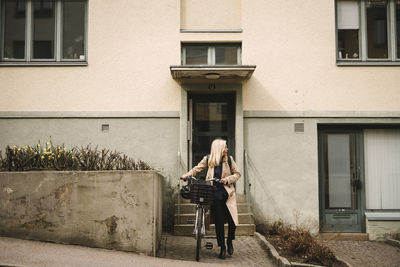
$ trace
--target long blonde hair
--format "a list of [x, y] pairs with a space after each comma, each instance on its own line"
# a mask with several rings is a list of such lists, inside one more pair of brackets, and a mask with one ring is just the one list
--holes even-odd
[[216, 139], [212, 142], [210, 156], [208, 162], [208, 166], [212, 168], [212, 167], [219, 166], [220, 163], [223, 157], [223, 152], [226, 146], [226, 141], [222, 139]]

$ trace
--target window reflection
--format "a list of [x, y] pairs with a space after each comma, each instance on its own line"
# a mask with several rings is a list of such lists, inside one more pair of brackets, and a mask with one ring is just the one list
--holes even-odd
[[35, 0], [33, 3], [34, 12], [33, 26], [34, 30], [33, 35], [33, 58], [38, 59], [54, 59], [54, 51], [55, 29], [55, 18], [54, 1], [50, 0]]
[[238, 56], [238, 48], [236, 47], [216, 47], [216, 64], [225, 65], [234, 65], [238, 64], [237, 60]]
[[63, 8], [63, 38], [62, 36], [63, 44], [63, 59], [85, 59], [84, 52], [84, 39], [85, 11], [85, 1], [81, 0], [70, 0], [64, 1]]
[[5, 11], [4, 30], [4, 59], [25, 59], [25, 34], [26, 12], [26, 1], [20, 1], [6, 0], [4, 4]]
[[199, 65], [204, 64], [205, 66], [208, 62], [208, 47], [186, 47], [186, 65]]
[[400, 58], [400, 0], [398, 0], [396, 4], [396, 19], [397, 37], [397, 58]]
[[388, 58], [388, 49], [387, 26], [387, 0], [372, 0], [367, 2], [367, 27], [368, 49], [368, 58]]

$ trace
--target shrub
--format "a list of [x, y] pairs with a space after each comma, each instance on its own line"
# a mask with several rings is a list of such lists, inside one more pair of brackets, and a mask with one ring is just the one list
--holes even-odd
[[270, 237], [276, 236], [277, 238], [272, 240], [274, 244], [278, 247], [281, 252], [285, 252], [289, 255], [294, 255], [302, 259], [303, 262], [316, 264], [329, 265], [334, 261], [337, 261], [332, 251], [328, 248], [318, 242], [312, 235], [309, 231], [303, 228], [299, 227], [292, 227], [288, 225], [281, 221], [277, 221], [272, 224], [267, 225], [266, 235]]
[[116, 151], [112, 152], [107, 149], [99, 150], [97, 146], [93, 148], [89, 145], [85, 147], [66, 149], [65, 145], [53, 145], [52, 142], [47, 142], [45, 147], [39, 143], [34, 146], [26, 146], [22, 147], [12, 146], [14, 147], [7, 146], [5, 152], [5, 157], [0, 150], [0, 171], [18, 171], [41, 170], [57, 170], [61, 171], [74, 170], [92, 171], [99, 170], [150, 170], [151, 168], [148, 164], [142, 161], [135, 162], [134, 160], [121, 153]]

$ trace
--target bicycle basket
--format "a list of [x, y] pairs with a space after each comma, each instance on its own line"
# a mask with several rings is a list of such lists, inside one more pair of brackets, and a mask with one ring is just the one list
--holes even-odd
[[216, 189], [216, 187], [209, 184], [203, 181], [199, 181], [190, 185], [190, 203], [201, 204], [209, 205], [213, 204], [214, 197], [214, 193]]
[[182, 198], [186, 199], [190, 199], [190, 190], [189, 185], [186, 185], [182, 187], [180, 191], [180, 196], [181, 194]]

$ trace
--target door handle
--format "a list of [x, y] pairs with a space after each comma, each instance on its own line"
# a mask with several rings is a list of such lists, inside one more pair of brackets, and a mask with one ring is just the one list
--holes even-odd
[[357, 179], [353, 180], [352, 181], [352, 186], [358, 188], [356, 189], [361, 189], [361, 180]]

